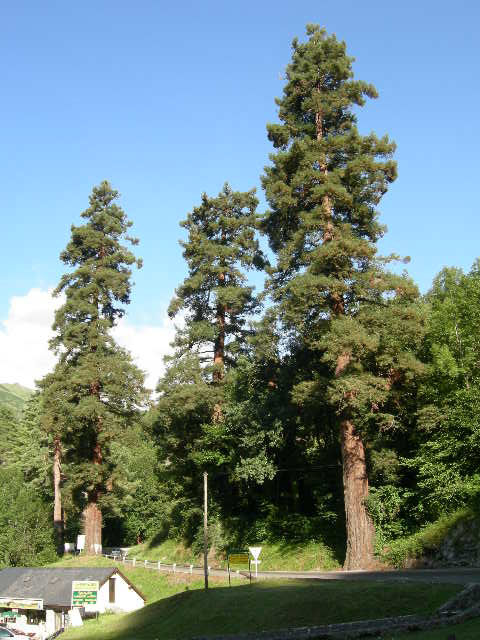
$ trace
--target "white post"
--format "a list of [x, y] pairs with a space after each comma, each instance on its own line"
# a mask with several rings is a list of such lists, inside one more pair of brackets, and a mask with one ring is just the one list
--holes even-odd
[[133, 563], [133, 567], [137, 566], [136, 565], [136, 557], [134, 557], [132, 563]]
[[146, 569], [147, 565], [147, 561], [145, 558], [144, 562], [144, 566]]
[[176, 573], [176, 563], [174, 563], [173, 566], [173, 573]]
[[190, 564], [190, 574], [193, 574], [193, 564]]

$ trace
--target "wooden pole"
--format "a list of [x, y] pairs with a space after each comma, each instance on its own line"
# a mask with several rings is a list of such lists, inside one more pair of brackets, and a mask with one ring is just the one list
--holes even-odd
[[208, 589], [208, 510], [207, 512], [208, 506], [207, 498], [208, 494], [208, 486], [207, 481], [208, 475], [205, 471], [203, 475], [204, 483], [204, 567], [205, 589]]

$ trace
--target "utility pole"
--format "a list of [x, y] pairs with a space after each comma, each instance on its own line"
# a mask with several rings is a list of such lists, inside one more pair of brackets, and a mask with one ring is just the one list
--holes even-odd
[[204, 483], [204, 567], [205, 589], [208, 589], [208, 511], [207, 513], [208, 505], [207, 499], [208, 493], [208, 486], [207, 481], [208, 475], [205, 471], [203, 475]]

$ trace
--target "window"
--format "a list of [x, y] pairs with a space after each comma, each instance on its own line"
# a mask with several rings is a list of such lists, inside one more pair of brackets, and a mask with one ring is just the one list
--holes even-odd
[[115, 585], [116, 579], [114, 578], [109, 578], [109, 603], [115, 603]]

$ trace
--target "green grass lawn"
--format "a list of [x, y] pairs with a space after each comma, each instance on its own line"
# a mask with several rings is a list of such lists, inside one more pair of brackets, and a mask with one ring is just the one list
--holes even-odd
[[[321, 542], [310, 541], [302, 544], [276, 543], [258, 543], [262, 548], [259, 569], [266, 570], [311, 570], [315, 569], [326, 570], [340, 568], [339, 562], [330, 548]], [[152, 544], [148, 542], [132, 547], [129, 552], [129, 557], [155, 562], [160, 561], [167, 563], [178, 563], [203, 565], [203, 558], [194, 554], [191, 549], [187, 548], [180, 542], [172, 540], [167, 540], [159, 544]], [[220, 554], [209, 560], [210, 566], [225, 568], [227, 564], [224, 554]]]
[[[138, 568], [125, 570], [126, 575], [148, 596], [148, 604], [144, 609], [130, 614], [101, 616], [98, 620], [87, 621], [83, 628], [69, 630], [63, 637], [67, 640], [142, 640], [188, 638], [195, 636], [245, 632], [341, 622], [413, 613], [422, 614], [430, 613], [460, 589], [457, 585], [442, 585], [366, 582], [260, 581], [251, 585], [239, 581], [230, 589], [223, 580], [211, 580], [211, 589], [207, 592], [201, 589], [202, 581], [195, 577], [163, 574]], [[61, 561], [61, 566], [73, 566], [74, 561]]]

